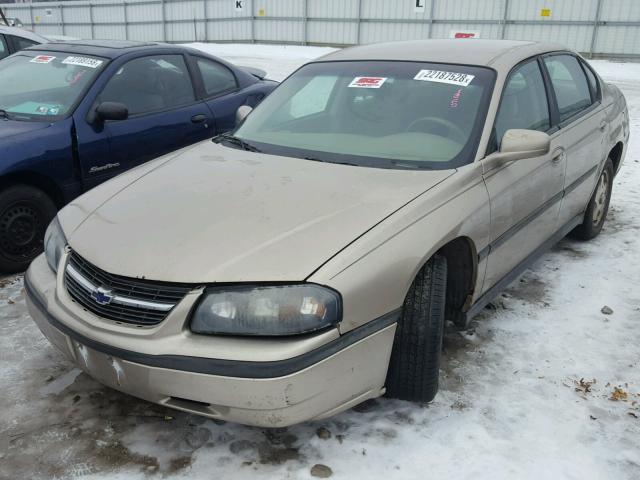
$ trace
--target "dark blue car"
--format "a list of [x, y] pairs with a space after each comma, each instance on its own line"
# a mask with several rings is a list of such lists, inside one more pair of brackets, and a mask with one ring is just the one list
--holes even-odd
[[161, 155], [234, 128], [236, 110], [242, 105], [254, 106], [276, 87], [276, 82], [265, 80], [259, 72], [234, 66], [222, 60], [193, 49], [174, 45], [113, 41], [78, 41], [35, 46], [0, 61], [0, 270], [6, 272], [21, 271], [41, 251], [44, 231], [58, 209], [83, 192], [128, 169]]

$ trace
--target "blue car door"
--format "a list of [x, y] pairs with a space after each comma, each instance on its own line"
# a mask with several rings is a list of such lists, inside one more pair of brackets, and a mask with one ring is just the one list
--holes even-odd
[[86, 119], [76, 119], [79, 155], [84, 186], [88, 189], [125, 170], [172, 151], [213, 136], [215, 132], [213, 116], [205, 103], [198, 99], [184, 54], [157, 54], [135, 58], [126, 62], [115, 71], [98, 94], [93, 104], [93, 111], [101, 102], [117, 102], [125, 105], [129, 113], [126, 120], [97, 121], [90, 112]]
[[223, 64], [208, 58], [193, 56], [196, 70], [200, 73], [201, 77], [203, 94], [216, 122], [217, 133], [229, 131], [235, 127], [235, 112], [242, 105], [249, 105], [253, 107], [259, 103], [265, 95], [259, 87], [251, 88], [241, 88], [233, 71]]

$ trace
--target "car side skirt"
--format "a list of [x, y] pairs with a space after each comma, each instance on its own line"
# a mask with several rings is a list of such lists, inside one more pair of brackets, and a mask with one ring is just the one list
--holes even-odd
[[573, 218], [548, 239], [543, 243], [492, 287], [483, 294], [469, 309], [465, 314], [466, 318], [465, 325], [468, 325], [471, 319], [476, 315], [502, 291], [507, 287], [515, 280], [546, 252], [563, 238], [577, 226], [583, 222], [584, 212]]

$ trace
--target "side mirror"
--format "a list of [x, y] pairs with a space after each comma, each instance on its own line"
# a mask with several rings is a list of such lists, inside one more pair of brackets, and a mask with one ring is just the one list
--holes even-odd
[[96, 114], [96, 119], [100, 121], [111, 120], [124, 120], [128, 118], [128, 111], [127, 107], [123, 103], [115, 102], [101, 102], [97, 107], [95, 112]]
[[502, 139], [500, 150], [489, 157], [491, 157], [505, 162], [537, 157], [545, 155], [550, 151], [550, 137], [547, 133], [533, 130], [521, 129], [508, 129], [505, 133]]
[[236, 126], [240, 125], [251, 112], [253, 108], [247, 105], [241, 105], [237, 110], [236, 112], [235, 119]]

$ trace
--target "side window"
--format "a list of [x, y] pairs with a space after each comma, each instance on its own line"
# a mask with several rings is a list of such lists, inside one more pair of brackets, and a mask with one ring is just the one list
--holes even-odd
[[313, 78], [301, 89], [292, 97], [289, 103], [289, 111], [292, 118], [299, 118], [322, 112], [326, 109], [329, 99], [337, 80], [338, 76], [318, 76]]
[[587, 79], [577, 59], [570, 55], [552, 55], [554, 56], [544, 57], [544, 61], [550, 76], [552, 85], [555, 92], [560, 114], [560, 121], [566, 120], [591, 105], [591, 97]]
[[30, 40], [20, 37], [15, 36], [11, 36], [12, 38], [13, 44], [16, 51], [22, 50], [33, 45], [37, 45], [38, 43], [34, 41]]
[[599, 100], [599, 86], [598, 81], [595, 75], [591, 69], [583, 62], [582, 63], [583, 69], [586, 74], [589, 83], [592, 89], [595, 98]]
[[110, 101], [123, 103], [127, 106], [130, 115], [138, 115], [175, 108], [195, 101], [195, 95], [190, 76], [182, 55], [159, 55], [139, 58], [129, 61], [118, 70], [109, 81], [98, 98], [100, 102]]
[[547, 97], [542, 74], [537, 61], [533, 60], [517, 67], [511, 74], [504, 88], [494, 127], [494, 150], [498, 149], [504, 133], [510, 129], [526, 129], [546, 131], [550, 128], [550, 118]]
[[197, 63], [202, 76], [205, 90], [207, 96], [214, 96], [227, 91], [237, 88], [237, 83], [234, 75], [228, 68], [216, 62], [200, 58], [198, 58]]
[[0, 34], [0, 59], [7, 57], [9, 54], [8, 46], [6, 41], [3, 35]]

